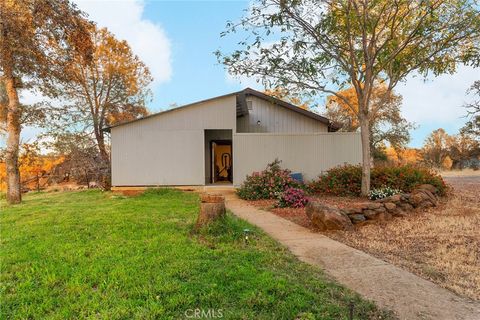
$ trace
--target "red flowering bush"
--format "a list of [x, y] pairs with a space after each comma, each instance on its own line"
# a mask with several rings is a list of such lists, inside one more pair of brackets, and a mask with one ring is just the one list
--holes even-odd
[[312, 182], [309, 186], [312, 192], [339, 195], [359, 195], [361, 191], [361, 166], [345, 165], [344, 166], [340, 166], [329, 169], [326, 173], [320, 176], [318, 180]]
[[[409, 165], [402, 166], [381, 166], [372, 168], [371, 175], [371, 188], [380, 188], [387, 187], [401, 190], [404, 192], [410, 192], [417, 186], [423, 184], [430, 184], [436, 187], [439, 191], [439, 195], [443, 195], [447, 192], [447, 187], [442, 177], [430, 169], [426, 168]], [[362, 170], [360, 165], [345, 165], [330, 169], [323, 175], [309, 185], [310, 189], [314, 192], [338, 195], [355, 196], [359, 196], [361, 191], [361, 174]]]
[[277, 159], [268, 165], [266, 169], [260, 172], [255, 172], [251, 175], [247, 177], [245, 181], [237, 191], [240, 198], [248, 200], [271, 199], [275, 199], [289, 187], [299, 187], [299, 183], [291, 178], [289, 169], [282, 169], [280, 166], [281, 161]]
[[308, 199], [305, 194], [304, 190], [297, 188], [287, 188], [284, 192], [279, 195], [279, 200], [277, 204], [278, 207], [282, 207], [302, 208], [308, 203]]

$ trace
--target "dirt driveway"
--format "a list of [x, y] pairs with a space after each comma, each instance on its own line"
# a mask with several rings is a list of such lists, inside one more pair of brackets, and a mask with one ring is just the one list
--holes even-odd
[[332, 238], [371, 254], [384, 260], [406, 269], [424, 278], [432, 281], [459, 294], [480, 301], [480, 174], [470, 175], [454, 175], [450, 174], [444, 178], [453, 188], [452, 193], [448, 201], [425, 212], [419, 212], [405, 218], [394, 219], [383, 224], [368, 225], [351, 232], [336, 232], [327, 234]]

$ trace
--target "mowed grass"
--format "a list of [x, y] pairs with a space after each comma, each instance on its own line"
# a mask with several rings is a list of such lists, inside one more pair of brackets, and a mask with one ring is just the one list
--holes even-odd
[[[80, 318], [103, 319], [181, 319], [192, 315], [195, 308], [229, 319], [348, 319], [350, 301], [354, 302], [355, 319], [380, 318], [385, 319], [386, 315], [351, 292], [329, 281], [320, 270], [301, 263], [272, 240], [246, 223], [231, 216], [197, 234], [191, 230], [199, 208], [198, 195], [168, 189], [148, 192], [140, 196], [127, 198], [97, 191], [34, 194], [25, 196], [23, 205], [6, 206], [4, 201], [0, 204], [1, 232], [1, 276], [0, 281], [1, 319], [76, 319]], [[252, 241], [247, 245], [243, 239], [243, 228], [253, 229]]]

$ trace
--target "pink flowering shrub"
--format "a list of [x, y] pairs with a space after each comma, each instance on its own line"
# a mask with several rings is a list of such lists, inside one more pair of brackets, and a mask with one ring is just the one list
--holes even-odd
[[280, 166], [281, 161], [277, 159], [266, 166], [266, 169], [260, 172], [255, 172], [251, 175], [247, 176], [245, 181], [237, 191], [240, 198], [248, 200], [275, 199], [288, 188], [293, 187], [299, 187], [299, 183], [290, 177], [291, 172], [287, 169], [282, 169]]
[[302, 208], [308, 203], [308, 199], [305, 194], [304, 190], [297, 188], [287, 188], [284, 192], [279, 195], [279, 200], [277, 204], [278, 207], [283, 207]]

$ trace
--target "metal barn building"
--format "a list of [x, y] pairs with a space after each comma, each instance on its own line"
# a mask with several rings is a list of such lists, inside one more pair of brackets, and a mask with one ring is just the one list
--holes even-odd
[[241, 185], [247, 174], [264, 169], [268, 163], [277, 158], [282, 161], [282, 166], [295, 172], [302, 173], [305, 180], [314, 179], [323, 171], [334, 166], [346, 163], [356, 164], [361, 162], [361, 145], [359, 133], [337, 133], [331, 122], [326, 118], [252, 89], [248, 89], [201, 101], [148, 116], [143, 118], [106, 128], [111, 133], [111, 151], [112, 187], [174, 186], [197, 186], [215, 184], [226, 184]]

